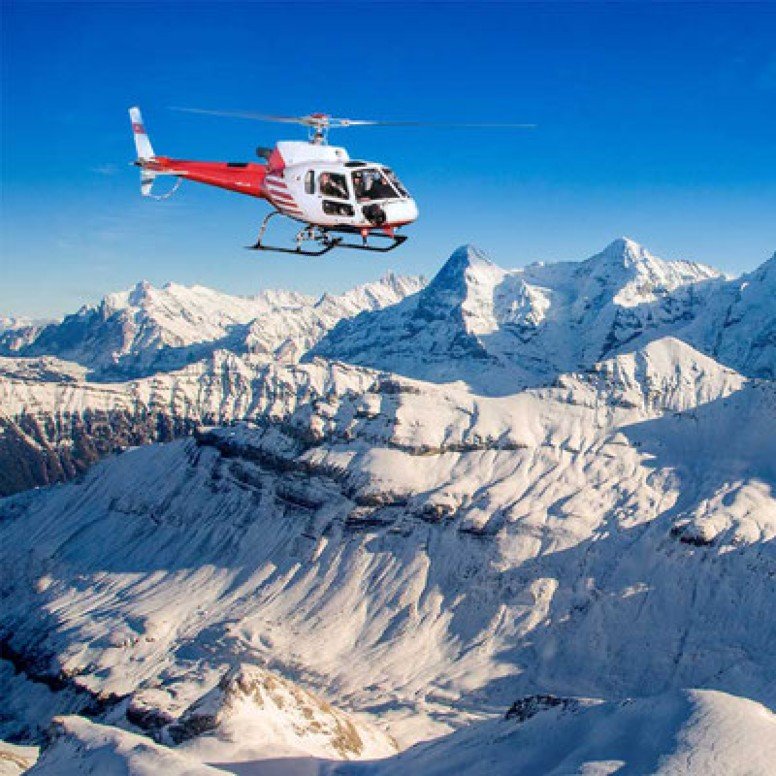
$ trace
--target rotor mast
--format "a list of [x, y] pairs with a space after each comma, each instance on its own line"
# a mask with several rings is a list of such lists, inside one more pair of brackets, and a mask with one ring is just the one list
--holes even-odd
[[327, 145], [328, 141], [328, 132], [330, 127], [329, 116], [321, 113], [316, 113], [306, 117], [308, 120], [308, 136], [309, 142], [314, 145]]

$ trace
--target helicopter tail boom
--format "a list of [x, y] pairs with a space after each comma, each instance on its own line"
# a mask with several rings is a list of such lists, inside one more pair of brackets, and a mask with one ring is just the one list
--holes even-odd
[[[154, 199], [166, 199], [177, 189], [183, 179], [191, 180], [255, 197], [266, 198], [262, 186], [268, 167], [262, 164], [235, 162], [208, 162], [174, 159], [169, 157], [156, 155], [145, 128], [140, 110], [137, 106], [129, 108], [129, 113], [136, 150], [136, 160], [133, 164], [140, 168], [141, 195]], [[163, 195], [156, 195], [152, 193], [153, 184], [158, 176], [170, 176], [179, 178], [173, 189]]]

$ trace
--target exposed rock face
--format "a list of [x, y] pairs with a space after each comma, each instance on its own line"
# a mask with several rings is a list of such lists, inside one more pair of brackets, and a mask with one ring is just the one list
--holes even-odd
[[519, 723], [524, 722], [541, 712], [549, 709], [576, 710], [580, 707], [579, 700], [571, 698], [561, 698], [551, 695], [538, 694], [516, 700], [507, 711], [504, 718], [508, 720], [513, 720]]
[[170, 413], [151, 411], [142, 406], [133, 414], [125, 410], [95, 411], [87, 409], [82, 413], [45, 415], [20, 415], [11, 420], [0, 417], [0, 497], [31, 488], [64, 481], [84, 472], [97, 461], [106, 455], [144, 444], [168, 441], [192, 433], [198, 425], [197, 421]]
[[396, 751], [395, 744], [386, 735], [334, 708], [330, 704], [274, 673], [258, 666], [242, 665], [227, 672], [216, 687], [186, 710], [177, 723], [167, 728], [168, 735], [177, 743], [211, 732], [228, 741], [238, 742], [247, 738], [256, 743], [283, 743], [315, 751], [319, 756], [345, 759], [392, 754]]

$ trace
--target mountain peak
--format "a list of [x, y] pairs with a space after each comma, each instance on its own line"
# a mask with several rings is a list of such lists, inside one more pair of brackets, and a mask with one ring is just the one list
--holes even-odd
[[428, 286], [431, 291], [442, 288], [462, 290], [467, 284], [467, 273], [482, 271], [486, 273], [494, 271], [502, 272], [482, 251], [470, 244], [458, 247], [451, 255]]
[[634, 240], [626, 236], [621, 236], [612, 241], [605, 250], [616, 251], [622, 253], [627, 253], [631, 255], [636, 255], [645, 252], [645, 248], [640, 244]]
[[445, 271], [448, 267], [452, 270], [462, 271], [469, 267], [495, 267], [496, 265], [486, 256], [485, 252], [481, 250], [475, 245], [468, 243], [455, 249], [440, 270], [440, 274]]
[[616, 239], [610, 243], [598, 254], [590, 260], [602, 260], [607, 263], [615, 262], [619, 265], [626, 267], [633, 267], [645, 262], [656, 259], [642, 245], [627, 237], [623, 236]]
[[131, 291], [128, 297], [128, 301], [130, 305], [135, 306], [142, 304], [142, 302], [148, 299], [153, 289], [153, 285], [145, 279], [138, 282]]

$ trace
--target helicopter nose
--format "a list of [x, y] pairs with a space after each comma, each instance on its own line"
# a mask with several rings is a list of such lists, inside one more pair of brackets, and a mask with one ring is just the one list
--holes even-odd
[[394, 201], [390, 201], [383, 204], [387, 222], [391, 224], [404, 224], [414, 222], [418, 217], [418, 208], [414, 199], [408, 198], [402, 200]]

